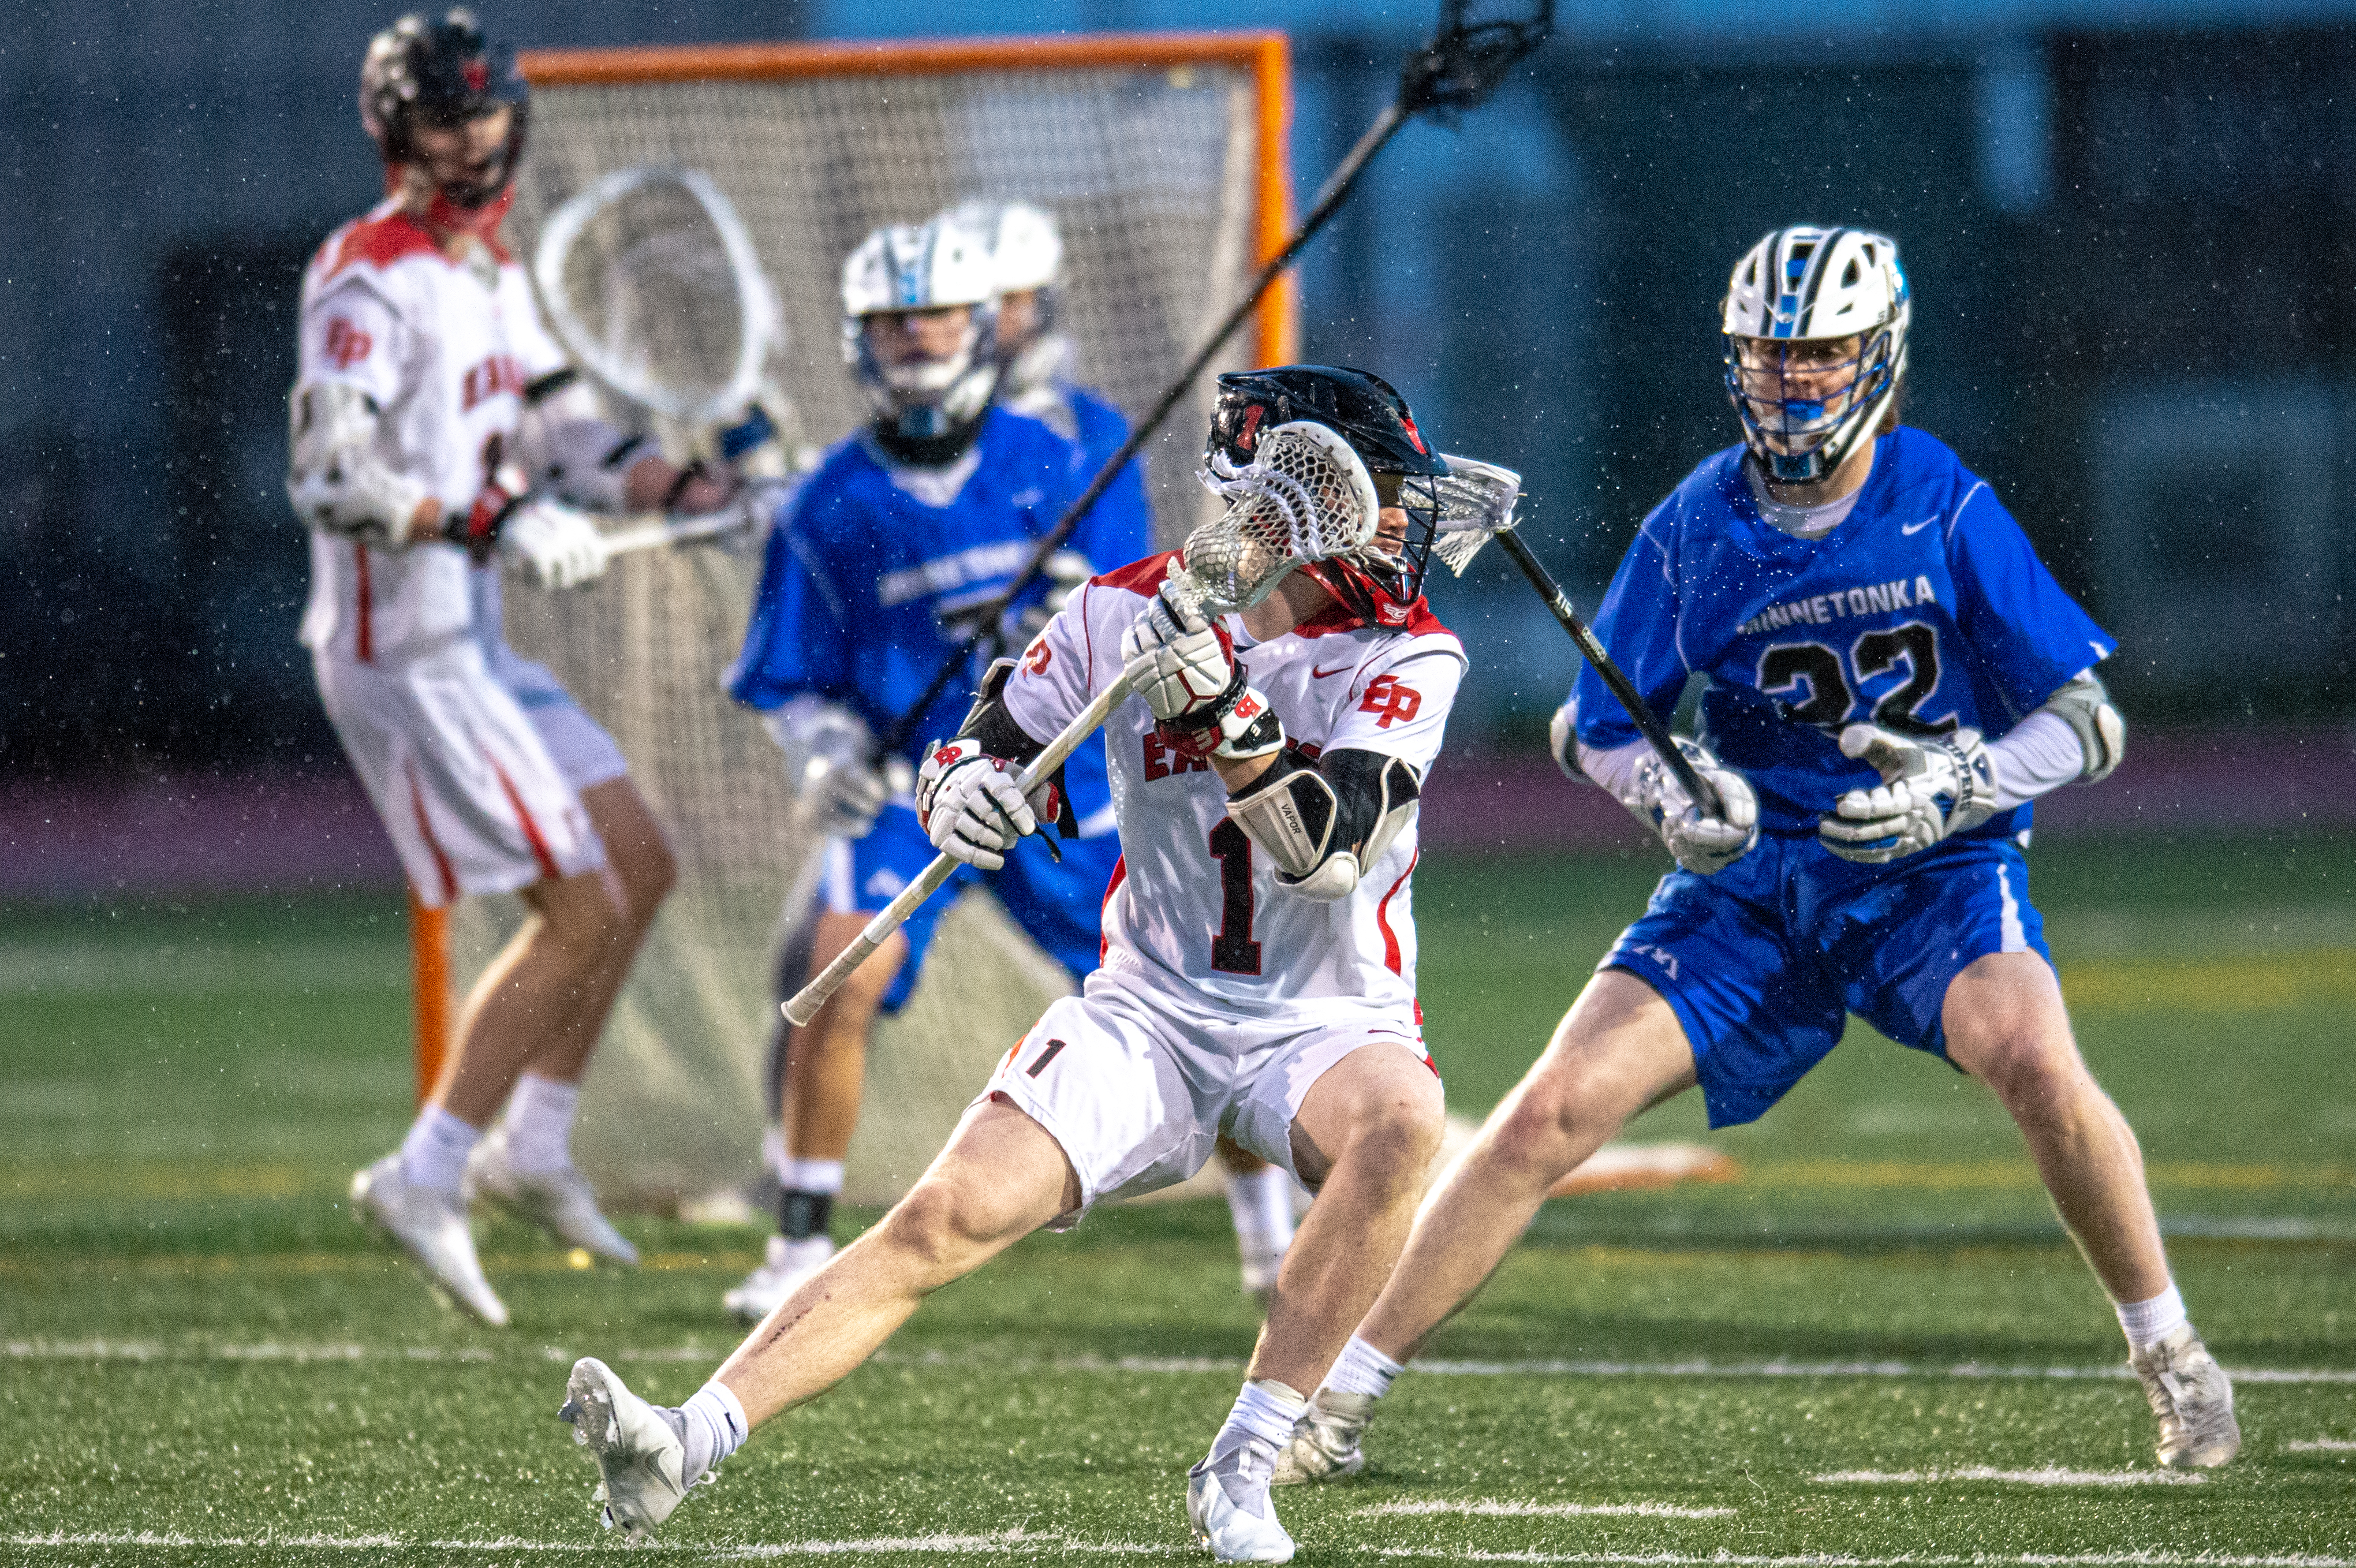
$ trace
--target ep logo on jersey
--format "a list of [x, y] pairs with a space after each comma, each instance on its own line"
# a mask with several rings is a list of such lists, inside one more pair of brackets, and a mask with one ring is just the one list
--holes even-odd
[[1386, 673], [1370, 682], [1359, 704], [1360, 711], [1377, 714], [1377, 729], [1387, 729], [1396, 722], [1411, 722], [1419, 709], [1422, 699], [1419, 691], [1402, 682], [1395, 675]]

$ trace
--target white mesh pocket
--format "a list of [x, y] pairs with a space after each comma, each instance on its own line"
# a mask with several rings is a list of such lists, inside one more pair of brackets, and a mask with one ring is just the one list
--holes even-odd
[[1202, 480], [1228, 504], [1223, 516], [1195, 530], [1183, 549], [1185, 566], [1212, 602], [1228, 608], [1245, 608], [1263, 599], [1290, 566], [1356, 551], [1373, 540], [1378, 521], [1378, 501], [1364, 464], [1339, 434], [1311, 422], [1291, 422], [1266, 431], [1250, 465], [1221, 474], [1224, 462], [1202, 471]]

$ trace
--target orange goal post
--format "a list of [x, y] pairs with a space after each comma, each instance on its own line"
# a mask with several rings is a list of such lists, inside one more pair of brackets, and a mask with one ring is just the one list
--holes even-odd
[[[741, 215], [786, 325], [767, 377], [814, 446], [848, 435], [864, 417], [864, 402], [841, 359], [839, 279], [843, 258], [866, 232], [975, 198], [1030, 200], [1057, 216], [1066, 251], [1061, 328], [1076, 340], [1078, 377], [1134, 416], [1149, 405], [1290, 236], [1290, 53], [1282, 33], [1246, 32], [527, 51], [520, 63], [534, 90], [530, 132], [505, 238], [525, 258], [547, 214], [606, 173], [646, 165], [702, 170]], [[694, 1199], [756, 1168], [778, 918], [814, 872], [774, 746], [720, 686], [742, 635], [759, 564], [758, 541], [738, 547], [636, 552], [587, 591], [555, 596], [509, 585], [506, 629], [521, 654], [546, 663], [616, 741], [674, 844], [680, 879], [616, 1007], [584, 1086], [578, 1157], [609, 1197], [656, 1205]], [[998, 1055], [1069, 982], [983, 897], [949, 912], [909, 1006], [877, 1027], [848, 1190], [852, 1201], [888, 1199], [919, 1172]], [[1211, 374], [1297, 358], [1296, 292], [1283, 279], [1143, 453], [1158, 536], [1176, 543], [1208, 503], [1194, 476], [1207, 420]], [[516, 900], [496, 897], [414, 917], [418, 1083], [424, 1093], [448, 1050], [454, 977], [462, 988], [522, 918]]]

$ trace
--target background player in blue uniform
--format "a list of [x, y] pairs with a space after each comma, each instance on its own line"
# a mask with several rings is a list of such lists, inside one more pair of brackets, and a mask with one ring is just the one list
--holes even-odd
[[[1087, 482], [1075, 446], [1042, 424], [994, 406], [996, 274], [987, 232], [951, 215], [876, 231], [845, 263], [845, 354], [874, 406], [871, 424], [833, 446], [775, 522], [743, 650], [727, 681], [734, 699], [766, 713], [797, 777], [812, 783], [831, 838], [807, 942], [789, 942], [780, 968], [787, 992], [850, 943], [872, 915], [916, 877], [935, 854], [906, 796], [916, 754], [928, 739], [957, 734], [971, 695], [954, 684], [911, 729], [909, 744], [880, 771], [868, 759], [873, 736], [887, 732], [962, 642], [970, 612], [999, 596]], [[780, 1228], [759, 1268], [725, 1298], [732, 1312], [757, 1320], [833, 1253], [828, 1225], [859, 1109], [867, 1034], [877, 1010], [895, 1011], [910, 994], [948, 898], [930, 899], [805, 1028], [781, 1041], [780, 1137], [770, 1151], [781, 1185]], [[1026, 843], [986, 879], [1019, 925], [1076, 975], [1098, 964], [1101, 903], [1119, 850], [1100, 738], [1093, 738], [1066, 763], [1060, 863], [1042, 842]], [[1119, 564], [1151, 550], [1141, 491], [1133, 507], [1100, 503], [1072, 538], [1081, 560]], [[1024, 607], [1036, 615], [1055, 585], [1042, 583]], [[953, 886], [980, 875], [962, 867]]]
[[1603, 785], [1662, 835], [1679, 865], [1608, 954], [1535, 1065], [1428, 1200], [1404, 1256], [1288, 1449], [1279, 1479], [1318, 1479], [1357, 1468], [1357, 1434], [1399, 1364], [1488, 1277], [1558, 1179], [1642, 1110], [1699, 1083], [1714, 1127], [1755, 1120], [1833, 1047], [1852, 1011], [1897, 1042], [1939, 1055], [1988, 1084], [2019, 1125], [2057, 1209], [2112, 1299], [2159, 1426], [2159, 1460], [2178, 1467], [2222, 1466], [2240, 1446], [2228, 1380], [2194, 1334], [2169, 1271], [2133, 1132], [2079, 1057], [2026, 882], [2029, 800], [2062, 783], [2107, 774], [2124, 747], [2124, 725], [2091, 670], [2115, 645], [2051, 578], [1997, 497], [1937, 440], [1895, 423], [1911, 304], [1892, 242], [1861, 231], [1794, 227], [1771, 233], [1736, 264], [1725, 306], [1727, 381], [1746, 440], [1705, 462], [1644, 521], [1600, 609], [1595, 629], [1651, 707], [1671, 711], [1691, 674], [1704, 675], [1703, 746], [1681, 741], [1717, 801], [1695, 805], [1591, 670], [1584, 670], [1555, 727], [1562, 766]]
[[[1080, 447], [1083, 478], [1092, 478], [1130, 438], [1130, 424], [1112, 402], [1076, 381], [1076, 345], [1060, 328], [1063, 312], [1064, 247], [1055, 218], [1045, 209], [1023, 201], [974, 202], [954, 209], [947, 217], [981, 228], [990, 234], [999, 286], [997, 337], [1001, 374], [997, 394], [1000, 405], [1044, 423]], [[1264, 1305], [1294, 1235], [1293, 1185], [1290, 1175], [1222, 1136], [1216, 1152], [1237, 1240], [1243, 1290]], [[1142, 458], [1126, 464], [1099, 504], [1126, 515], [1148, 516]], [[1087, 559], [1076, 551], [1063, 551], [1046, 564], [1056, 604], [1092, 573]]]

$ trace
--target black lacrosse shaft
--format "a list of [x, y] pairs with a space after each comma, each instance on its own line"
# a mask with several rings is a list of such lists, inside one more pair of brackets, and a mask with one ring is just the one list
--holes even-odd
[[1385, 109], [1325, 183], [1313, 208], [1284, 248], [1262, 268], [1250, 291], [1230, 312], [1206, 343], [1196, 352], [1052, 530], [1039, 538], [1029, 559], [1010, 586], [977, 612], [978, 628], [941, 667], [924, 693], [876, 744], [879, 757], [898, 753], [914, 736], [914, 730], [953, 681], [969, 669], [984, 642], [997, 642], [1002, 636], [1001, 621], [1006, 609], [1043, 574], [1047, 560], [1066, 543], [1083, 519], [1182, 400], [1196, 378], [1253, 310], [1276, 279], [1333, 215], [1372, 158], [1408, 121], [1408, 115], [1395, 102]]
[[1715, 791], [1705, 784], [1670, 735], [1576, 611], [1568, 597], [1515, 531], [1498, 533], [1497, 540], [1577, 645], [1580, 652], [1628, 713], [1644, 738], [1678, 779], [1689, 797], [1708, 814], [1717, 814], [1719, 802]]

